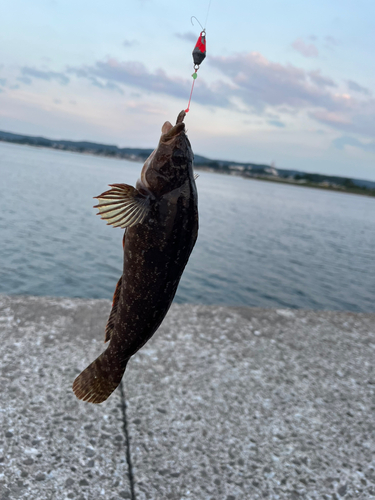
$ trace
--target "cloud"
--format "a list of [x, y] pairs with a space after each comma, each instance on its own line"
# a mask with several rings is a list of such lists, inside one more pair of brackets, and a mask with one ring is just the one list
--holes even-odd
[[339, 44], [339, 41], [335, 38], [331, 36], [326, 36], [325, 39], [324, 39], [327, 45], [335, 46]]
[[111, 90], [119, 92], [122, 96], [124, 94], [123, 90], [116, 84], [112, 82], [108, 82], [102, 83], [98, 78], [91, 76], [93, 77], [89, 77], [89, 79], [93, 85], [101, 89]]
[[311, 80], [318, 86], [322, 87], [326, 86], [337, 87], [337, 84], [330, 78], [322, 76], [320, 70], [313, 70], [315, 71], [310, 71], [308, 74]]
[[[290, 114], [296, 115], [302, 113], [311, 119], [334, 129], [343, 131], [347, 134], [357, 134], [372, 138], [375, 127], [375, 100], [367, 89], [352, 80], [346, 80], [351, 93], [344, 93], [337, 82], [317, 69], [308, 71], [290, 64], [283, 64], [272, 62], [256, 51], [225, 56], [210, 56], [207, 62], [219, 72], [219, 78], [209, 84], [200, 78], [194, 90], [194, 101], [204, 106], [224, 108], [244, 114], [255, 113], [273, 126], [280, 127], [285, 126], [281, 115]], [[139, 95], [137, 99], [142, 98], [145, 93], [161, 94], [182, 100], [187, 104], [193, 79], [180, 77], [160, 69], [151, 72], [142, 62], [132, 61], [120, 61], [114, 58], [109, 58], [92, 64], [66, 68], [64, 72], [46, 71], [28, 67], [22, 67], [22, 75], [17, 79], [30, 84], [33, 78], [39, 78], [49, 81], [56, 81], [65, 85], [74, 77], [85, 79], [92, 85], [98, 88], [123, 94], [126, 88], [133, 88]]]
[[335, 85], [332, 80], [321, 75], [319, 71], [307, 72], [290, 64], [286, 65], [271, 62], [259, 53], [253, 52], [226, 57], [224, 56], [219, 57], [211, 56], [209, 63], [231, 78], [236, 88], [235, 93], [242, 98], [246, 104], [259, 111], [268, 106], [280, 106], [285, 105], [296, 109], [321, 106], [331, 108], [336, 108], [333, 96], [325, 87]]
[[333, 141], [333, 144], [337, 149], [342, 150], [348, 145], [349, 146], [356, 147], [361, 149], [365, 151], [375, 153], [375, 141], [373, 141], [369, 143], [364, 143], [361, 141], [353, 137], [348, 136], [344, 136], [339, 138], [338, 138]]
[[347, 99], [347, 105], [343, 104], [341, 108], [337, 105], [337, 111], [319, 110], [312, 111], [310, 115], [312, 118], [333, 128], [344, 131], [348, 133], [353, 133], [372, 138], [374, 137], [375, 123], [375, 99], [370, 99], [361, 101], [351, 98]]
[[[224, 80], [218, 80], [213, 84], [209, 85], [200, 79], [194, 90], [194, 101], [203, 105], [226, 108], [247, 113], [251, 112], [266, 116], [270, 125], [282, 127], [284, 122], [278, 118], [267, 117], [267, 113], [273, 110], [277, 117], [279, 113], [299, 113], [303, 111], [312, 119], [329, 127], [351, 133], [372, 136], [375, 129], [375, 100], [367, 97], [363, 92], [361, 98], [338, 92], [339, 85], [331, 78], [318, 70], [308, 71], [289, 64], [284, 65], [270, 61], [258, 53], [252, 52], [225, 56], [210, 56], [209, 63], [222, 73]], [[91, 84], [100, 88], [122, 92], [124, 86], [136, 88], [138, 92], [143, 91], [166, 95], [187, 101], [191, 87], [191, 79], [186, 79], [172, 75], [161, 69], [151, 72], [143, 63], [132, 61], [119, 61], [113, 57], [103, 61], [98, 61], [92, 65], [68, 68], [68, 73], [88, 80]]]
[[[156, 93], [160, 93], [187, 100], [190, 92], [192, 80], [185, 79], [178, 77], [169, 76], [165, 71], [161, 69], [151, 72], [140, 62], [129, 61], [121, 62], [113, 58], [111, 58], [106, 61], [98, 61], [93, 66], [69, 67], [68, 72], [87, 79], [94, 85], [99, 85], [111, 86], [120, 84], [134, 87]], [[196, 90], [194, 96], [195, 101], [202, 104], [223, 107], [228, 107], [230, 104], [227, 93], [231, 86], [220, 81], [209, 87], [201, 80], [199, 86]], [[100, 81], [106, 82], [104, 85]]]
[[[0, 87], [5, 87], [7, 83], [7, 79], [3, 78], [0, 78]], [[10, 84], [8, 83], [7, 87], [12, 90], [20, 88], [19, 87], [19, 85], [15, 84]], [[3, 92], [3, 89], [0, 89], [1, 92]]]
[[24, 76], [20, 76], [22, 77], [17, 77], [17, 80], [22, 82], [28, 85], [30, 85], [32, 82], [31, 78]]
[[268, 122], [269, 124], [277, 127], [284, 128], [285, 126], [286, 125], [282, 122], [278, 120], [269, 120]]
[[338, 112], [334, 112], [325, 110], [319, 110], [311, 112], [311, 116], [320, 122], [339, 127], [345, 127], [351, 123], [349, 118], [343, 114]]
[[132, 101], [128, 101], [127, 104], [127, 112], [134, 114], [139, 114], [137, 113], [146, 114], [150, 114], [158, 116], [164, 115], [165, 113], [165, 109], [161, 106], [163, 105], [156, 106], [152, 105], [148, 103]]
[[47, 71], [39, 70], [34, 68], [26, 67], [21, 68], [21, 72], [25, 80], [21, 80], [22, 77], [17, 78], [20, 80], [25, 82], [23, 83], [31, 83], [30, 78], [35, 78], [42, 79], [48, 81], [55, 80], [63, 85], [67, 85], [70, 80], [65, 74], [57, 72], [51, 71]]
[[191, 32], [188, 32], [184, 33], [175, 33], [175, 37], [195, 44], [198, 38], [198, 37], [195, 33]]
[[371, 95], [371, 94], [370, 90], [360, 85], [354, 81], [350, 80], [347, 80], [347, 84], [350, 90], [361, 93], [365, 95]]
[[136, 40], [128, 40], [126, 39], [124, 40], [122, 45], [126, 47], [131, 47], [136, 45], [140, 43]]
[[309, 58], [313, 58], [318, 57], [319, 53], [318, 50], [314, 44], [306, 44], [303, 40], [302, 38], [298, 38], [291, 44], [294, 49], [305, 57]]
[[210, 56], [209, 63], [231, 79], [232, 86], [227, 89], [228, 97], [237, 96], [249, 110], [260, 114], [271, 108], [278, 112], [287, 112], [296, 113], [304, 110], [313, 119], [328, 126], [348, 132], [362, 134], [372, 137], [375, 129], [375, 100], [371, 98], [358, 98], [337, 91], [338, 84], [332, 79], [322, 74], [319, 70], [307, 71], [289, 64], [284, 65], [270, 61], [260, 54], [255, 52], [220, 57]]

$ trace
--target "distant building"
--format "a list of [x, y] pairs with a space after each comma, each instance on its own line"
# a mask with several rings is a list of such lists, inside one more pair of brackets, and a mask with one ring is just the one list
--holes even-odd
[[266, 172], [274, 176], [278, 176], [278, 171], [272, 166], [270, 167], [268, 167], [264, 169], [265, 171]]
[[241, 165], [229, 165], [229, 169], [233, 171], [239, 171], [241, 172], [245, 170], [245, 166]]

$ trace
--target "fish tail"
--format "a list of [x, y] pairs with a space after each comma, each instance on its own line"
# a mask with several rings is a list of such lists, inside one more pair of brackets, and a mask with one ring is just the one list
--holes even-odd
[[128, 359], [121, 363], [111, 363], [108, 350], [104, 352], [76, 377], [73, 383], [73, 391], [77, 398], [84, 401], [98, 404], [104, 402], [119, 385], [126, 368]]

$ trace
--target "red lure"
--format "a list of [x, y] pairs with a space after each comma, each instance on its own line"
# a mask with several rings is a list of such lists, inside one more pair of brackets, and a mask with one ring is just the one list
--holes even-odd
[[194, 62], [194, 69], [198, 69], [200, 64], [202, 63], [206, 56], [206, 35], [205, 31], [202, 31], [198, 39], [194, 49], [192, 53]]
[[194, 65], [194, 73], [192, 74], [193, 80], [188, 106], [185, 112], [189, 112], [190, 104], [193, 90], [195, 81], [197, 77], [197, 72], [201, 63], [202, 63], [206, 56], [206, 34], [204, 29], [200, 34], [194, 49], [192, 53], [193, 57]]

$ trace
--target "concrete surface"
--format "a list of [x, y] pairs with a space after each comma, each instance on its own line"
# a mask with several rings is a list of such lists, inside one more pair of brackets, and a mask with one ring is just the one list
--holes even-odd
[[123, 393], [118, 389], [105, 404], [98, 406], [76, 401], [70, 390], [72, 379], [103, 347], [104, 326], [110, 309], [109, 301], [54, 299], [27, 297], [0, 297], [1, 376], [2, 392], [0, 411], [0, 498], [25, 498], [33, 500], [77, 498], [82, 499], [182, 500], [299, 499], [375, 499], [375, 362], [375, 315], [345, 313], [174, 305], [156, 336], [130, 361], [125, 375]]
[[1, 388], [0, 411], [0, 499], [57, 500], [73, 499], [82, 500], [99, 500], [131, 498], [124, 441], [121, 394], [118, 390], [104, 405], [96, 406], [78, 401], [71, 390], [71, 384], [77, 373], [102, 350], [103, 326], [108, 309], [108, 301], [88, 301], [26, 297], [0, 297], [0, 380]]

